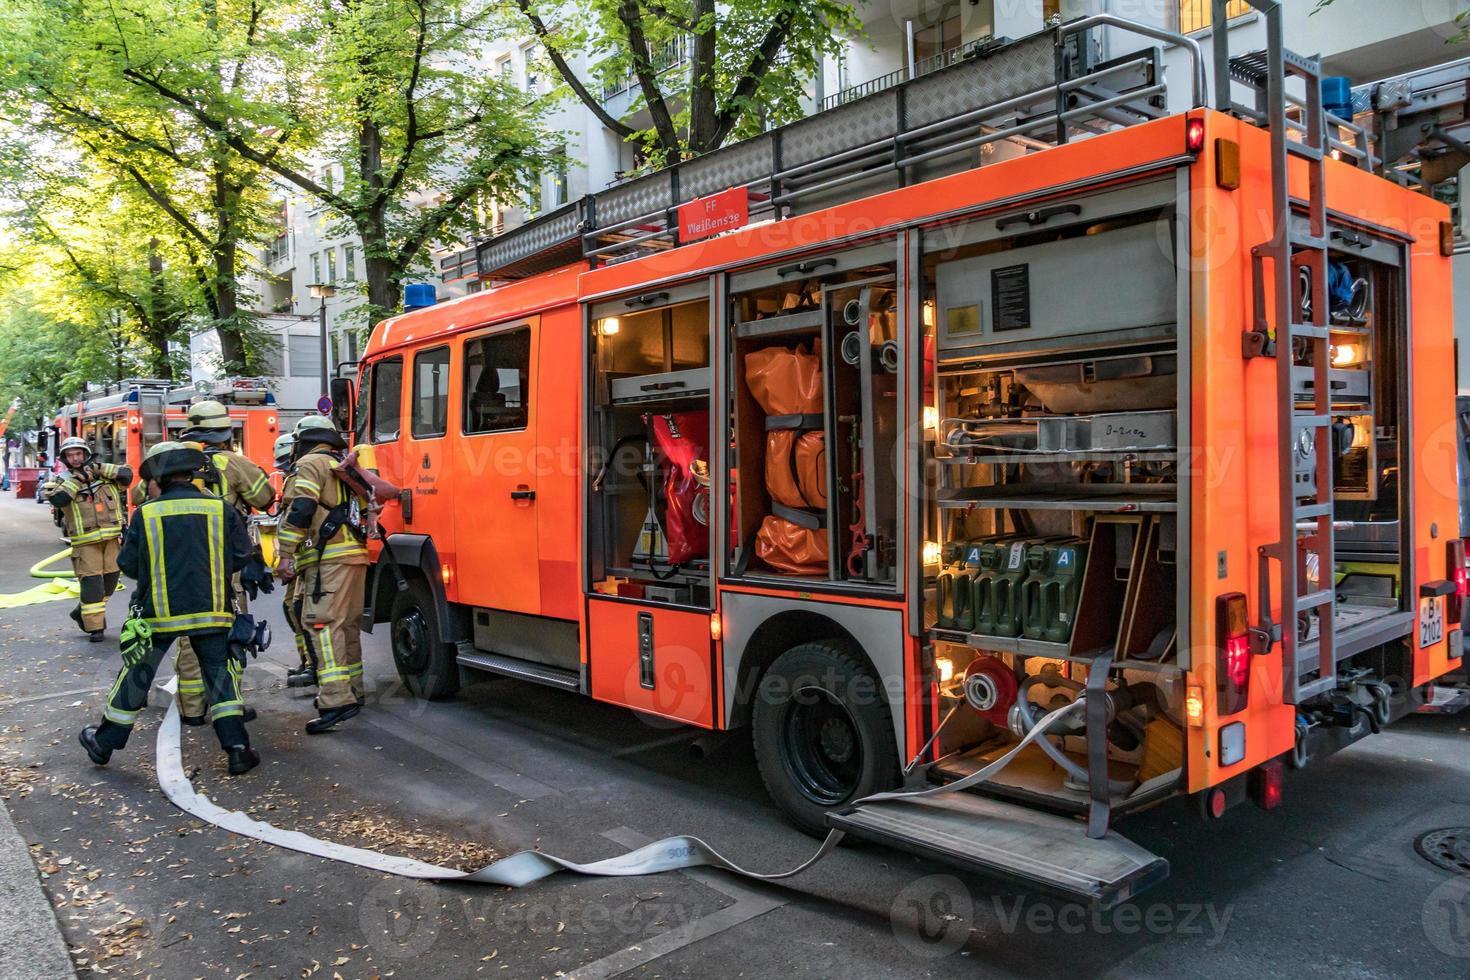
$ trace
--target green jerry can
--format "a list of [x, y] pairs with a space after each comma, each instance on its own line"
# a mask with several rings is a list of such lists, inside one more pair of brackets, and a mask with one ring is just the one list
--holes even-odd
[[969, 575], [966, 571], [963, 559], [968, 546], [968, 542], [950, 542], [945, 549], [945, 565], [936, 580], [937, 620], [936, 629], [959, 629], [956, 623], [957, 599], [961, 609], [969, 610]]
[[1023, 620], [1022, 586], [1028, 575], [1027, 556], [1031, 543], [1026, 540], [1015, 540], [1004, 545], [1002, 568], [992, 581], [990, 588], [991, 601], [995, 609], [994, 626], [990, 635], [1006, 637], [1017, 637], [1021, 635]]
[[971, 607], [974, 617], [974, 632], [983, 635], [995, 635], [998, 608], [995, 601], [994, 582], [1003, 571], [1012, 538], [999, 537], [973, 543], [977, 567], [973, 575], [971, 586], [972, 594]]
[[1069, 641], [1074, 622], [1086, 560], [1087, 544], [1082, 538], [1049, 543], [1040, 548], [1034, 548], [1028, 555], [1028, 566], [1032, 574], [1025, 584], [1025, 622], [1024, 635], [1029, 638], [1061, 643]]

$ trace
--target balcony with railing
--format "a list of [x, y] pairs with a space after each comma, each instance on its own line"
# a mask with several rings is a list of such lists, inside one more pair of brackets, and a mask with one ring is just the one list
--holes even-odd
[[273, 240], [267, 247], [264, 253], [264, 263], [271, 271], [279, 271], [279, 267], [287, 264], [290, 259], [290, 234], [282, 233]]
[[[691, 38], [686, 35], [679, 35], [665, 43], [653, 46], [650, 62], [655, 74], [660, 74], [666, 71], [686, 65], [691, 59]], [[637, 89], [638, 83], [636, 77], [631, 70], [622, 77], [603, 83], [602, 100], [605, 104]]]

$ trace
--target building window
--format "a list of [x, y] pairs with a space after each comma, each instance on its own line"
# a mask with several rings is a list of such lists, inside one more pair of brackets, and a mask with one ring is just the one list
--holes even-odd
[[566, 148], [563, 144], [558, 153], [559, 158], [552, 178], [552, 207], [559, 207], [569, 202], [569, 172], [566, 157]]
[[449, 354], [447, 345], [417, 353], [414, 359], [414, 372], [411, 429], [414, 439], [442, 437], [447, 429]]
[[259, 350], [255, 352], [255, 362], [258, 366], [258, 371], [265, 376], [278, 378], [285, 376], [284, 354], [283, 346], [275, 337], [267, 336], [262, 342]]
[[[1178, 21], [1177, 30], [1181, 33], [1189, 33], [1209, 28], [1212, 22], [1213, 0], [1178, 0]], [[1232, 19], [1246, 15], [1251, 11], [1246, 0], [1230, 0], [1226, 9], [1227, 17]]]
[[328, 248], [325, 253], [327, 278], [326, 283], [330, 285], [335, 285], [337, 281], [337, 254], [335, 248]]
[[319, 284], [323, 282], [321, 275], [321, 258], [320, 253], [312, 253], [310, 257], [310, 262], [312, 274], [311, 284]]
[[495, 65], [495, 71], [497, 76], [501, 82], [507, 85], [514, 85], [514, 72], [513, 63], [510, 55], [506, 55], [496, 60]]
[[401, 401], [403, 362], [401, 357], [394, 357], [374, 363], [372, 374], [372, 415], [371, 428], [373, 442], [380, 442], [397, 440], [401, 426]]
[[528, 326], [506, 332], [473, 339], [465, 343], [464, 391], [468, 393], [464, 406], [464, 431], [468, 434], [523, 429], [528, 425], [528, 388], [531, 331]]
[[355, 283], [357, 280], [356, 269], [356, 246], [349, 244], [343, 246], [344, 260], [343, 267], [344, 281], [347, 283]]
[[523, 50], [525, 85], [525, 91], [532, 95], [539, 95], [541, 91], [540, 63], [542, 56], [542, 50], [540, 46], [534, 44], [526, 46]]
[[542, 176], [538, 173], [527, 191], [525, 202], [525, 212], [527, 217], [535, 216], [541, 212], [543, 203], [542, 192]]
[[942, 59], [945, 54], [958, 48], [961, 41], [961, 20], [958, 3], [941, 9], [920, 19], [912, 20], [915, 68], [916, 74], [942, 65], [928, 65], [931, 60]]
[[322, 370], [320, 343], [318, 336], [305, 334], [290, 334], [287, 338], [290, 376], [296, 378], [319, 378]]

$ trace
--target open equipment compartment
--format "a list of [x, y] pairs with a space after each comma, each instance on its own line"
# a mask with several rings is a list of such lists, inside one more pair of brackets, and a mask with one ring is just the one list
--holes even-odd
[[[1145, 805], [1174, 791], [1184, 765], [1185, 581], [1179, 543], [1189, 480], [1179, 450], [1187, 429], [1187, 389], [1180, 373], [1187, 296], [1178, 269], [1177, 184], [1165, 178], [927, 232], [922, 263], [924, 321], [933, 328], [938, 356], [933, 381], [938, 414], [932, 437], [934, 504], [927, 516], [929, 561], [925, 613], [934, 654], [941, 716], [966, 701], [981, 710], [956, 712], [935, 741], [934, 756], [945, 779], [969, 775], [1009, 750], [1042, 711], [1075, 697], [1099, 661], [1109, 673], [1117, 711], [1106, 737], [1111, 802], [1120, 811]], [[1089, 803], [1087, 727], [1078, 720], [1055, 737], [1035, 743], [980, 791], [1068, 812], [1085, 812]]]
[[730, 283], [729, 350], [731, 514], [730, 566], [733, 576], [789, 582], [800, 579], [864, 587], [896, 589], [901, 543], [895, 458], [902, 387], [899, 319], [903, 301], [893, 241], [733, 276]]
[[597, 451], [588, 478], [587, 547], [590, 591], [599, 594], [710, 609], [710, 329], [708, 279], [696, 283], [600, 303], [588, 308], [590, 366], [589, 443]]

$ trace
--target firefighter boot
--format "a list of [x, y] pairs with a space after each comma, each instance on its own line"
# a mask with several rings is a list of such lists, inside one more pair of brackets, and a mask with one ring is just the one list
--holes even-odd
[[260, 762], [260, 756], [252, 747], [235, 745], [225, 747], [228, 761], [228, 771], [230, 775], [241, 775], [256, 767]]
[[307, 723], [305, 729], [308, 734], [319, 734], [328, 731], [339, 723], [357, 715], [362, 708], [355, 702], [342, 707], [322, 710], [319, 717]]
[[317, 686], [318, 681], [315, 669], [310, 666], [304, 666], [287, 672], [287, 684], [288, 688], [310, 687]]
[[95, 765], [104, 766], [109, 762], [112, 750], [99, 744], [97, 740], [97, 726], [86, 726], [81, 731], [78, 737], [80, 742], [86, 751], [89, 758]]
[[105, 630], [97, 630], [91, 632], [89, 638], [89, 642], [96, 643], [105, 641]]

